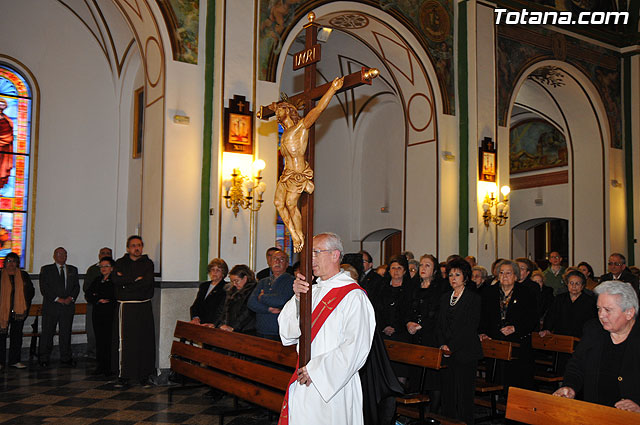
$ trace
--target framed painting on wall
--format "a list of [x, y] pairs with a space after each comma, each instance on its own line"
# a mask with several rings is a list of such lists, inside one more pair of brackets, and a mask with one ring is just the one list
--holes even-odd
[[510, 174], [514, 174], [545, 169], [568, 166], [568, 149], [566, 139], [563, 133], [551, 123], [542, 119], [528, 119], [516, 123], [510, 130]]
[[496, 156], [497, 152], [495, 144], [491, 138], [485, 137], [482, 141], [479, 150], [479, 181], [496, 182], [496, 176], [497, 172], [496, 167]]
[[133, 141], [132, 158], [141, 158], [143, 145], [143, 132], [144, 106], [144, 88], [142, 86], [134, 92], [134, 114], [133, 137]]
[[244, 96], [234, 95], [234, 98], [229, 100], [229, 107], [224, 109], [224, 151], [245, 154], [253, 154], [253, 114], [250, 108], [250, 104], [246, 101]]

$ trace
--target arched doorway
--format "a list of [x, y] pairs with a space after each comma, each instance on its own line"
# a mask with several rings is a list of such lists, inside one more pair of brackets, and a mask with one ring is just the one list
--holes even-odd
[[548, 265], [548, 257], [550, 252], [557, 251], [562, 255], [564, 265], [572, 264], [576, 264], [575, 260], [569, 257], [568, 229], [569, 225], [568, 220], [557, 218], [539, 218], [526, 221], [513, 226], [512, 231], [511, 258], [525, 257], [535, 262], [543, 271]]
[[[364, 236], [380, 228], [403, 228], [403, 247], [419, 252], [437, 252], [439, 247], [439, 172], [437, 123], [442, 110], [442, 102], [433, 65], [425, 51], [405, 27], [379, 9], [349, 2], [338, 2], [321, 6], [314, 10], [317, 22], [334, 30], [327, 43], [323, 44], [322, 62], [318, 66], [322, 84], [335, 76], [352, 72], [362, 66], [378, 67], [382, 72], [371, 87], [364, 87], [339, 95], [318, 122], [316, 133], [316, 153], [315, 232], [334, 230], [344, 238], [346, 250], [357, 250]], [[284, 42], [282, 51], [289, 54], [280, 56], [276, 81], [280, 92], [297, 93], [302, 89], [302, 75], [292, 72], [291, 55], [303, 47], [296, 40], [307, 18], [303, 18], [294, 28]], [[345, 24], [357, 21], [360, 25]]]
[[[591, 82], [583, 73], [568, 63], [556, 61], [542, 61], [530, 66], [523, 74], [512, 97], [508, 124], [510, 135], [510, 184], [512, 191], [510, 197], [511, 222], [520, 224], [551, 217], [567, 220], [568, 251], [564, 254], [574, 263], [586, 261], [599, 266], [596, 273], [602, 273], [611, 224], [607, 222], [608, 189], [605, 184], [607, 177], [607, 158], [609, 142], [608, 126], [602, 102]], [[537, 148], [536, 152], [527, 152], [526, 143]], [[513, 226], [514, 234], [513, 243], [517, 243], [517, 228]], [[513, 252], [520, 251], [519, 247], [513, 246]], [[526, 141], [528, 131], [530, 141]]]

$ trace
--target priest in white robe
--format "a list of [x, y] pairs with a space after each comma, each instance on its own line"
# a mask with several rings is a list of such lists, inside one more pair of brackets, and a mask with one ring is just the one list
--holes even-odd
[[[350, 286], [356, 283], [349, 275], [339, 270], [343, 252], [342, 242], [336, 234], [322, 233], [313, 238], [312, 262], [313, 274], [318, 278], [312, 292], [312, 308], [314, 309], [332, 289], [341, 288], [344, 296], [337, 306], [332, 306], [326, 311], [331, 311], [311, 343], [311, 359], [308, 364], [297, 371], [297, 379], [289, 386], [288, 399], [283, 407], [280, 423], [292, 425], [325, 425], [330, 424], [363, 425], [363, 411], [362, 390], [358, 371], [366, 362], [375, 330], [375, 317], [373, 308], [364, 291], [358, 287]], [[280, 337], [284, 345], [297, 344], [301, 333], [299, 325], [299, 293], [308, 291], [308, 284], [300, 273], [293, 286], [295, 295], [283, 308], [278, 318]], [[331, 294], [342, 291], [338, 289]]]

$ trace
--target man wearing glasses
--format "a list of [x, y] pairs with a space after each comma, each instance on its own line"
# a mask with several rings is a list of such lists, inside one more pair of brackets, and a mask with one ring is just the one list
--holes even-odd
[[289, 261], [288, 256], [285, 252], [278, 250], [272, 255], [271, 262], [271, 275], [260, 280], [250, 296], [248, 303], [248, 308], [256, 313], [256, 330], [257, 336], [279, 341], [278, 324], [277, 319], [282, 307], [293, 296], [293, 276], [286, 272]]
[[638, 278], [626, 267], [626, 259], [624, 255], [620, 253], [613, 253], [609, 256], [608, 263], [608, 269], [609, 273], [604, 274], [600, 279], [600, 282], [611, 281], [615, 280], [630, 283], [636, 292], [637, 294], [639, 290], [639, 283]]
[[[340, 270], [343, 248], [340, 238], [332, 233], [323, 233], [313, 237], [312, 270], [317, 279], [312, 292], [312, 328], [311, 359], [307, 365], [299, 368], [291, 379], [280, 416], [279, 425], [310, 425], [333, 424], [360, 425], [364, 423], [362, 391], [358, 370], [364, 365], [370, 350], [375, 328], [375, 316], [373, 307], [362, 289], [347, 273]], [[293, 286], [294, 295], [284, 306], [278, 320], [283, 345], [296, 345], [301, 334], [299, 323], [299, 294], [308, 292], [309, 284], [302, 274], [298, 274]]]
[[561, 264], [563, 259], [559, 252], [554, 251], [549, 254], [549, 267], [543, 272], [545, 277], [545, 285], [546, 285], [554, 289], [554, 296], [562, 293], [567, 292], [567, 288], [562, 278], [565, 272], [565, 268]]

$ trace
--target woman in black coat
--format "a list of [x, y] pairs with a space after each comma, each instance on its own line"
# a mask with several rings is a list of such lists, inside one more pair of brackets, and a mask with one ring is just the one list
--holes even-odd
[[[450, 286], [441, 277], [439, 270], [439, 262], [433, 255], [425, 254], [419, 260], [419, 283], [410, 292], [408, 307], [405, 312], [405, 326], [409, 336], [409, 342], [413, 344], [435, 347], [439, 346], [436, 340], [436, 324], [441, 295], [450, 290]], [[410, 392], [428, 390], [430, 398], [430, 411], [435, 412], [439, 410], [440, 388], [440, 375], [438, 371], [427, 369], [424, 376], [424, 383], [420, 369], [410, 375]]]
[[436, 329], [436, 336], [440, 348], [451, 353], [445, 361], [447, 367], [442, 370], [442, 415], [464, 421], [468, 424], [474, 424], [474, 413], [475, 379], [478, 360], [482, 358], [483, 354], [478, 335], [478, 330], [481, 314], [481, 297], [474, 291], [465, 287], [474, 283], [471, 279], [471, 267], [465, 259], [453, 259], [447, 265], [447, 271], [452, 290], [447, 292], [441, 297]]
[[[564, 276], [565, 283], [567, 284], [568, 292], [558, 294], [555, 298], [545, 318], [542, 330], [538, 333], [542, 338], [552, 333], [562, 335], [567, 335], [582, 338], [583, 328], [586, 322], [597, 317], [596, 300], [593, 296], [584, 292], [586, 284], [586, 278], [580, 271], [574, 270]], [[557, 362], [557, 370], [560, 375], [564, 375], [565, 367], [571, 355], [564, 353], [558, 353]]]
[[255, 313], [247, 307], [249, 297], [257, 284], [254, 274], [247, 265], [235, 265], [229, 273], [231, 285], [227, 291], [226, 299], [223, 308], [222, 316], [218, 326], [222, 330], [233, 332], [247, 333], [251, 334], [255, 333]]
[[597, 317], [596, 301], [594, 297], [584, 292], [586, 284], [586, 277], [580, 272], [576, 270], [570, 272], [565, 276], [568, 292], [562, 293], [556, 296], [550, 308], [544, 321], [543, 329], [539, 335], [543, 337], [550, 333], [573, 336], [581, 339], [584, 325], [588, 321]]
[[411, 279], [407, 271], [408, 267], [408, 262], [404, 256], [398, 256], [390, 260], [389, 265], [388, 272], [382, 284], [382, 288], [379, 292], [374, 306], [376, 314], [376, 320], [378, 329], [383, 333], [382, 338], [387, 339], [408, 342], [408, 335], [404, 321], [405, 315], [412, 289], [411, 284]]
[[583, 337], [567, 366], [563, 382], [565, 386], [557, 390], [553, 395], [574, 398], [578, 392], [583, 391], [585, 401], [606, 405], [633, 412], [640, 412], [640, 361], [640, 326], [637, 322], [638, 308], [638, 297], [630, 284], [618, 281], [609, 281], [599, 284], [596, 288], [599, 321], [595, 320], [590, 321], [585, 325]]
[[208, 264], [208, 273], [211, 280], [200, 284], [198, 292], [193, 304], [190, 308], [191, 323], [202, 325], [214, 328], [221, 319], [226, 296], [226, 287], [227, 283], [224, 279], [228, 273], [228, 267], [225, 261], [219, 258], [215, 258]]
[[[388, 339], [397, 341], [408, 342], [409, 336], [406, 326], [405, 317], [405, 313], [408, 307], [410, 301], [411, 287], [411, 281], [408, 271], [407, 273], [408, 265], [406, 258], [401, 255], [390, 260], [388, 271], [382, 283], [382, 287], [377, 296], [374, 306], [376, 317], [377, 330], [380, 332], [383, 339]], [[410, 366], [402, 363], [392, 362], [393, 368], [400, 382], [406, 388], [410, 371]]]
[[96, 341], [96, 357], [98, 365], [93, 374], [98, 375], [103, 374], [107, 376], [112, 374], [111, 368], [112, 336], [114, 317], [117, 304], [115, 297], [115, 291], [114, 284], [111, 278], [111, 274], [115, 265], [115, 261], [110, 257], [103, 257], [99, 263], [99, 268], [101, 275], [96, 277], [89, 285], [85, 294], [87, 302], [93, 304], [92, 315], [92, 320]]
[[503, 375], [501, 381], [506, 386], [517, 386], [522, 388], [529, 389], [533, 387], [533, 359], [531, 347], [531, 335], [538, 323], [537, 306], [535, 297], [529, 289], [517, 283], [520, 271], [518, 264], [510, 260], [504, 260], [497, 266], [499, 282], [485, 289], [482, 299], [482, 315], [480, 327], [480, 339], [489, 338], [513, 342], [520, 344], [516, 354], [517, 359], [498, 365], [500, 367], [498, 376]]

